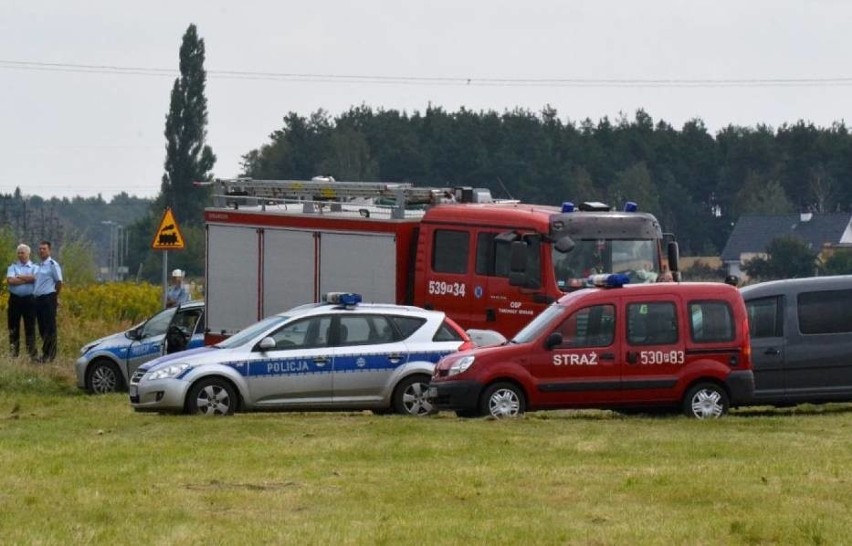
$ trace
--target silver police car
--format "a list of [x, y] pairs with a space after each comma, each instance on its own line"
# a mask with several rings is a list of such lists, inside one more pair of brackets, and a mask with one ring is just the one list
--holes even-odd
[[473, 346], [469, 336], [442, 312], [388, 304], [363, 304], [359, 295], [348, 293], [326, 294], [327, 303], [299, 307], [264, 319], [218, 344], [162, 357], [139, 367], [129, 383], [130, 403], [136, 411], [183, 412], [192, 414], [229, 415], [237, 411], [288, 410], [369, 410], [414, 415], [427, 415], [435, 412], [425, 395], [435, 363], [446, 354]]
[[123, 390], [127, 390], [130, 378], [139, 366], [160, 356], [184, 350], [204, 346], [204, 302], [197, 301], [164, 310], [126, 331], [117, 333], [88, 343], [82, 347], [75, 367], [78, 387], [94, 394], [101, 394]]

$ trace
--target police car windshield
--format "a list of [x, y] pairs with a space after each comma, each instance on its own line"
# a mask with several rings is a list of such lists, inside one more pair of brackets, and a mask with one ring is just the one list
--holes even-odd
[[146, 321], [139, 332], [139, 338], [156, 336], [165, 334], [168, 327], [171, 322], [176, 311], [176, 308], [169, 308], [155, 315]]
[[547, 308], [541, 313], [519, 332], [517, 333], [511, 341], [511, 343], [528, 343], [536, 339], [544, 333], [544, 331], [552, 327], [551, 324], [557, 317], [561, 316], [564, 310], [563, 306], [557, 304], [553, 304]]
[[249, 342], [256, 338], [259, 334], [278, 326], [286, 321], [291, 317], [276, 315], [264, 319], [244, 329], [227, 339], [213, 346], [225, 349], [237, 347]]
[[620, 240], [604, 239], [598, 240], [576, 239], [574, 249], [565, 253], [557, 251], [554, 244], [552, 251], [555, 277], [559, 288], [563, 291], [568, 291], [583, 285], [585, 279], [594, 274], [603, 273], [624, 273], [628, 275], [631, 284], [655, 282], [659, 273], [657, 265], [659, 261], [656, 240]]

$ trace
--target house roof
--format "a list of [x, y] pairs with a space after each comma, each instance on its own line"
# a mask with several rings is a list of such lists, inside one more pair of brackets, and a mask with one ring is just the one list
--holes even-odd
[[850, 228], [852, 217], [847, 213], [832, 213], [828, 214], [813, 214], [809, 220], [803, 222], [801, 214], [771, 215], [744, 215], [739, 218], [721, 254], [722, 262], [738, 262], [743, 253], [763, 253], [771, 241], [779, 237], [793, 236], [808, 244], [810, 249], [818, 251], [826, 244], [836, 245], [847, 242], [844, 236]]

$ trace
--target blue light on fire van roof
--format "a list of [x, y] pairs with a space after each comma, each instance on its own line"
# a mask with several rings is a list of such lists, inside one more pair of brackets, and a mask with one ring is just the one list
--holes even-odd
[[638, 210], [638, 205], [636, 202], [630, 201], [626, 201], [624, 207], [624, 211], [627, 212], [637, 212]]
[[564, 213], [569, 213], [574, 211], [575, 209], [574, 203], [569, 201], [567, 201], [562, 203], [562, 206], [561, 211]]
[[597, 274], [589, 276], [587, 280], [587, 283], [592, 286], [602, 288], [619, 288], [626, 284], [630, 283], [630, 280], [628, 276], [622, 273], [605, 273], [603, 274]]

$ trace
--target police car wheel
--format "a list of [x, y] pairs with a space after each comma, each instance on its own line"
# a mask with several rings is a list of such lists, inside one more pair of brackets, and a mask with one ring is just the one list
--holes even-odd
[[687, 393], [683, 403], [683, 411], [686, 416], [698, 419], [712, 419], [721, 417], [729, 410], [729, 399], [727, 393], [720, 385], [713, 383], [700, 383], [690, 388]]
[[517, 386], [511, 383], [497, 383], [487, 388], [483, 395], [480, 410], [481, 414], [495, 418], [508, 418], [520, 416], [524, 414], [526, 407], [525, 396], [522, 390]]
[[93, 394], [103, 394], [115, 392], [123, 389], [123, 383], [120, 372], [115, 363], [105, 359], [98, 359], [93, 362], [88, 370], [86, 383], [88, 391]]
[[415, 375], [403, 379], [397, 386], [394, 391], [392, 403], [394, 412], [405, 415], [422, 416], [435, 414], [437, 411], [427, 398], [428, 387], [430, 380], [429, 376], [423, 375]]
[[210, 415], [234, 415], [237, 403], [237, 396], [234, 387], [226, 380], [214, 377], [201, 380], [190, 389], [187, 399], [187, 412], [191, 414]]

